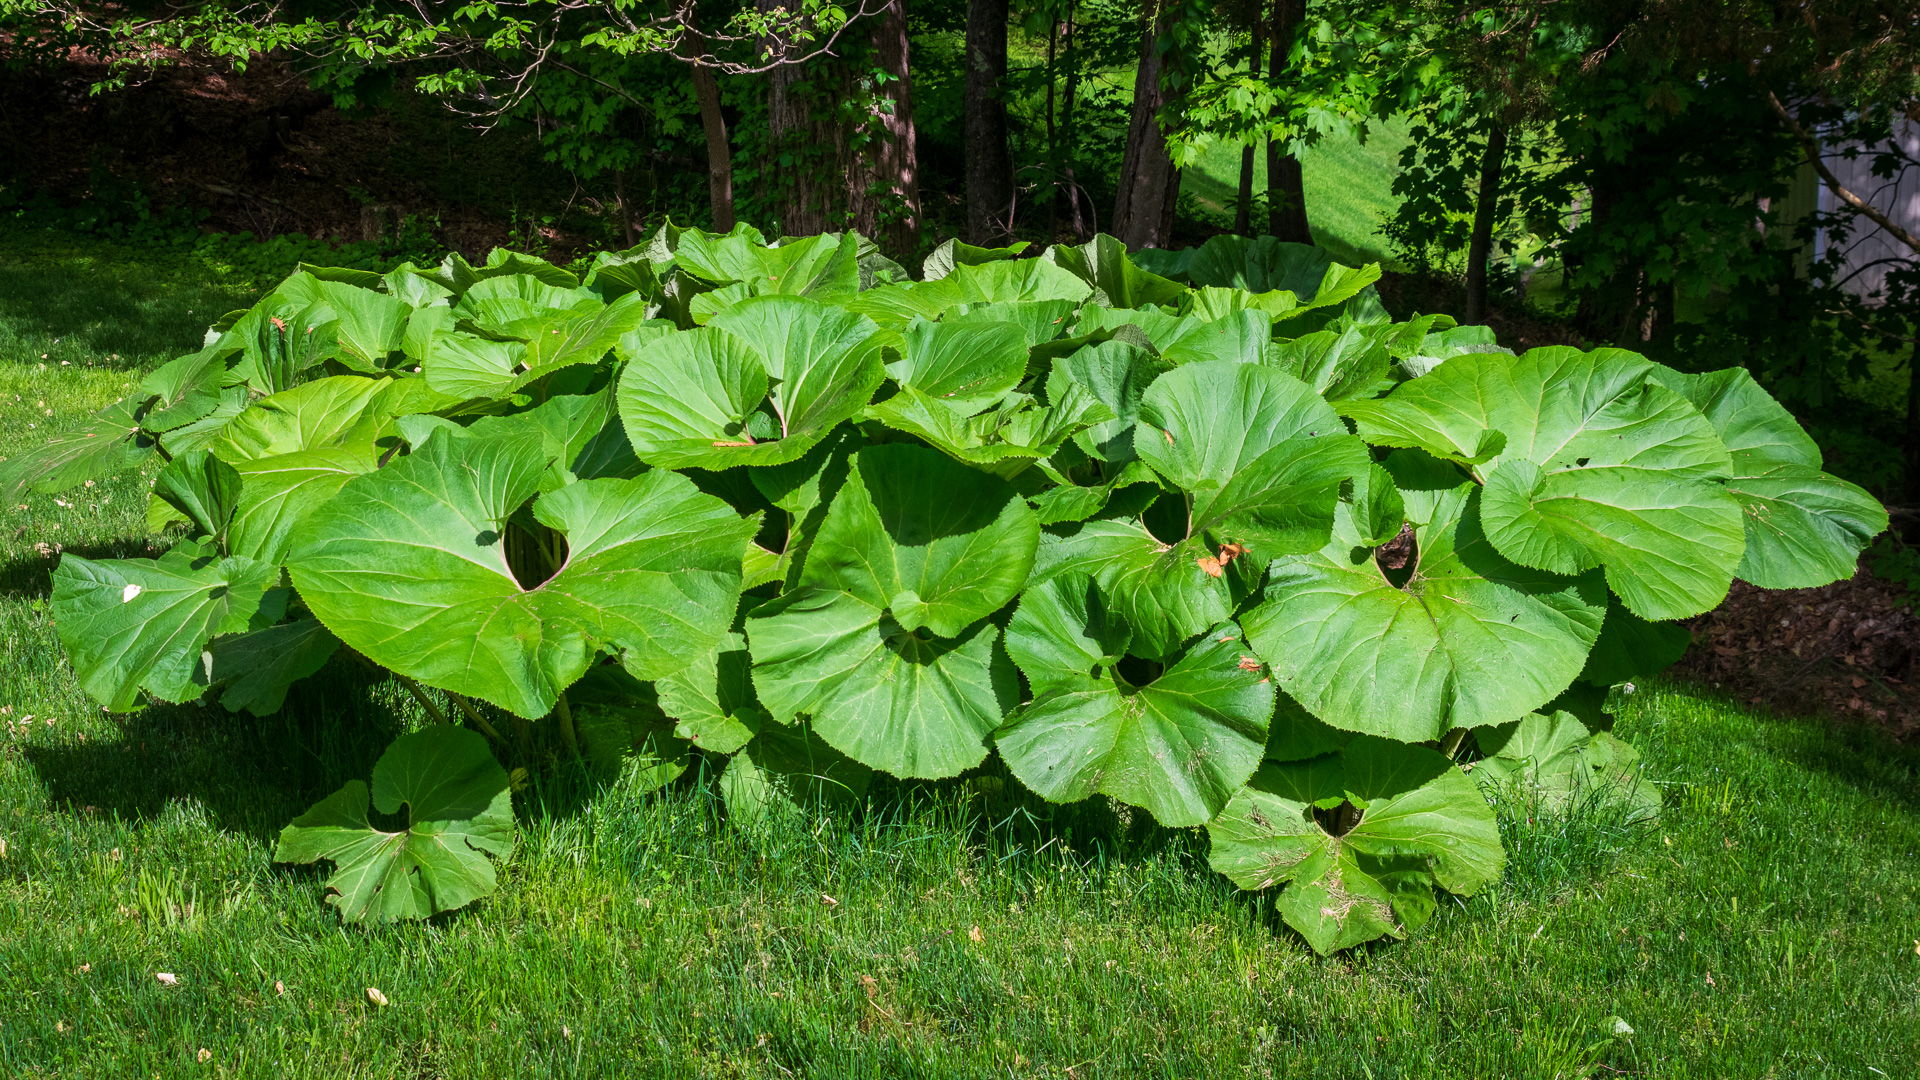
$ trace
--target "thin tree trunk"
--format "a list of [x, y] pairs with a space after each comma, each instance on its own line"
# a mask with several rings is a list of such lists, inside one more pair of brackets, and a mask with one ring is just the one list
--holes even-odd
[[626, 200], [624, 180], [624, 169], [615, 169], [614, 174], [614, 190], [616, 207], [621, 219], [627, 247], [632, 249], [637, 242], [631, 211]]
[[[717, 80], [712, 69], [698, 63], [689, 62], [690, 74], [706, 140], [710, 202], [713, 230], [721, 232], [731, 231], [735, 223], [731, 154], [726, 121], [723, 113]], [[699, 51], [697, 45], [682, 38], [682, 48], [695, 54]], [[690, 33], [698, 34], [692, 25], [688, 25]]]
[[[1920, 343], [1916, 343], [1910, 350], [1908, 362], [1909, 370], [1904, 457], [1908, 503], [1920, 506]], [[1913, 537], [1913, 527], [1909, 526], [1909, 538]]]
[[[1235, 233], [1244, 237], [1251, 234], [1252, 207], [1254, 192], [1255, 145], [1250, 141], [1242, 150], [1235, 227]], [[1260, 75], [1264, 40], [1262, 20], [1256, 18], [1251, 33], [1249, 69], [1250, 76], [1257, 80]]]
[[[1313, 244], [1306, 214], [1302, 171], [1297, 157], [1283, 151], [1280, 141], [1270, 139], [1267, 144], [1269, 207], [1269, 232], [1283, 241]], [[1271, 28], [1269, 79], [1276, 83], [1285, 76], [1291, 43], [1304, 15], [1304, 0], [1274, 0]]]
[[1007, 66], [1008, 0], [969, 0], [966, 35], [966, 68], [964, 94], [966, 155], [965, 178], [968, 243], [996, 247], [1010, 241], [1013, 194], [1013, 172], [1008, 149], [1006, 105], [1004, 95]]
[[1160, 34], [1174, 14], [1164, 9], [1158, 19], [1144, 26], [1130, 122], [1111, 227], [1113, 234], [1131, 250], [1168, 246], [1179, 181], [1178, 171], [1173, 165], [1157, 115], [1165, 100], [1162, 79], [1165, 59], [1158, 45]]
[[1063, 99], [1061, 130], [1065, 141], [1061, 155], [1062, 171], [1066, 184], [1069, 209], [1069, 227], [1075, 240], [1084, 240], [1089, 234], [1086, 211], [1091, 207], [1083, 207], [1082, 196], [1075, 173], [1074, 160], [1077, 149], [1075, 118], [1076, 91], [1079, 78], [1075, 16], [1077, 7], [1070, 2], [1066, 14], [1065, 49], [1067, 76]]
[[874, 21], [871, 36], [878, 67], [892, 76], [879, 93], [891, 106], [879, 117], [883, 135], [872, 142], [870, 157], [875, 180], [874, 191], [862, 199], [861, 227], [896, 255], [904, 256], [916, 250], [920, 242], [921, 214], [917, 175], [917, 153], [912, 98], [910, 52], [905, 0], [891, 0]]
[[1488, 264], [1491, 253], [1492, 233], [1499, 199], [1500, 183], [1508, 132], [1504, 125], [1495, 124], [1490, 131], [1482, 157], [1476, 206], [1470, 236], [1467, 271], [1464, 323], [1470, 325], [1482, 324], [1486, 320]]
[[1049, 180], [1056, 185], [1048, 201], [1048, 233], [1050, 237], [1056, 235], [1058, 230], [1058, 210], [1062, 196], [1057, 186], [1058, 180], [1057, 128], [1055, 107], [1060, 20], [1049, 18], [1046, 66], [1047, 82], [1045, 105], [1047, 161], [1051, 174]]

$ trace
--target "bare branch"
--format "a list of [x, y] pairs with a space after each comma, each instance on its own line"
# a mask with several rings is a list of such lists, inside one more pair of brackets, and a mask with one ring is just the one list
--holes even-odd
[[1765, 96], [1775, 113], [1780, 117], [1803, 147], [1808, 161], [1834, 194], [1920, 256], [1920, 240], [1872, 205], [1846, 187], [1826, 164], [1819, 150], [1818, 144], [1783, 105], [1772, 91], [1768, 90]]

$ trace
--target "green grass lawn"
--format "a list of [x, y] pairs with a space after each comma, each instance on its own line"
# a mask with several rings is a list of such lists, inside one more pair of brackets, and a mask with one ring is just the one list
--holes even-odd
[[[1559, 817], [1504, 807], [1510, 869], [1495, 891], [1445, 905], [1418, 937], [1320, 960], [1275, 919], [1270, 898], [1240, 893], [1206, 868], [1204, 832], [1122, 824], [1106, 806], [1059, 808], [1005, 798], [990, 780], [880, 788], [864, 813], [810, 817], [749, 834], [726, 824], [697, 774], [666, 794], [641, 792], [633, 780], [539, 774], [517, 800], [524, 836], [493, 899], [423, 926], [344, 928], [321, 900], [320, 875], [270, 864], [270, 841], [291, 816], [369, 767], [394, 734], [421, 722], [393, 689], [340, 664], [300, 686], [287, 712], [264, 720], [186, 706], [107, 717], [75, 687], [44, 606], [54, 549], [127, 554], [145, 549], [143, 480], [133, 477], [6, 509], [0, 586], [0, 1075], [27, 1077], [851, 1077], [1574, 1076], [1913, 1077], [1920, 1058], [1920, 752], [1809, 721], [1758, 716], [1703, 691], [1662, 684], [1629, 699], [1618, 732], [1639, 746], [1668, 799], [1658, 823], [1626, 827], [1596, 809]], [[190, 281], [162, 262], [97, 247], [25, 246], [0, 233], [0, 455], [110, 399], [139, 371], [196, 342], [207, 317], [244, 301], [247, 286]]]
[[[1352, 138], [1327, 138], [1309, 149], [1302, 157], [1303, 184], [1310, 227], [1316, 241], [1346, 265], [1392, 261], [1392, 248], [1380, 228], [1400, 203], [1390, 190], [1399, 170], [1399, 154], [1408, 141], [1404, 120], [1392, 120], [1371, 134], [1364, 143]], [[1182, 175], [1182, 192], [1194, 195], [1206, 209], [1225, 214], [1230, 221], [1237, 207], [1241, 146], [1215, 142], [1209, 146], [1199, 162]], [[1254, 182], [1256, 191], [1264, 192], [1267, 182], [1264, 150], [1255, 153]], [[1256, 232], [1264, 231], [1264, 221], [1256, 221]]]

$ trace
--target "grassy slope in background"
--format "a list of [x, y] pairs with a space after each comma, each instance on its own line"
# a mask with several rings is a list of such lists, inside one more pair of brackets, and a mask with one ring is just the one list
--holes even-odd
[[[528, 832], [500, 894], [477, 916], [369, 931], [341, 929], [305, 875], [270, 868], [268, 839], [294, 812], [368, 767], [393, 734], [420, 721], [393, 693], [338, 667], [284, 713], [264, 720], [184, 707], [106, 718], [75, 687], [44, 612], [48, 547], [128, 555], [145, 545], [141, 477], [5, 509], [0, 709], [0, 1073], [11, 1075], [484, 1076], [533, 1074], [728, 1075], [1195, 1076], [1290, 1070], [1316, 1075], [1582, 1075], [1598, 1064], [1656, 1075], [1902, 1075], [1920, 1038], [1918, 754], [1817, 725], [1759, 718], [1690, 691], [1662, 688], [1630, 702], [1620, 724], [1669, 793], [1663, 820], [1627, 829], [1591, 812], [1550, 819], [1507, 807], [1508, 879], [1498, 890], [1448, 908], [1415, 940], [1320, 961], [1277, 925], [1268, 898], [1244, 895], [1205, 869], [1203, 838], [1118, 823], [1104, 806], [1001, 802], [986, 783], [922, 793], [903, 808], [750, 834], [719, 827], [699, 792], [660, 797], [536, 786], [520, 798]], [[0, 241], [0, 454], [111, 399], [138, 373], [192, 345], [206, 319], [250, 298], [107, 246]]]

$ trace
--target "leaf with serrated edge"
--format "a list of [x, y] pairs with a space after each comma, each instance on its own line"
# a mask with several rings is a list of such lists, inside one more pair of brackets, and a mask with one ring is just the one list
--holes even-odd
[[1864, 546], [1889, 526], [1886, 509], [1861, 488], [1821, 471], [1822, 453], [1789, 412], [1740, 368], [1689, 377], [1658, 366], [1654, 378], [1689, 399], [1713, 425], [1731, 455], [1734, 475], [1727, 488], [1744, 510], [1746, 549], [1735, 575], [1764, 589], [1814, 588], [1852, 576]]
[[[1434, 739], [1453, 727], [1503, 722], [1540, 706], [1565, 689], [1579, 673], [1601, 628], [1607, 600], [1597, 573], [1574, 579], [1519, 567], [1496, 553], [1480, 529], [1478, 486], [1464, 481], [1453, 487], [1403, 488], [1407, 519], [1415, 528], [1416, 558], [1410, 579], [1400, 588], [1389, 582], [1353, 522], [1351, 506], [1339, 506], [1333, 540], [1320, 551], [1274, 562], [1263, 602], [1241, 617], [1252, 645], [1273, 667], [1278, 685], [1319, 718], [1339, 728], [1414, 742]], [[1413, 472], [1413, 461], [1402, 452], [1389, 459], [1389, 467]], [[1421, 479], [1422, 484], [1443, 485], [1445, 480]]]
[[[1256, 891], [1287, 883], [1279, 905], [1282, 917], [1324, 955], [1387, 934], [1405, 936], [1400, 923], [1416, 925], [1431, 913], [1431, 898], [1403, 907], [1418, 894], [1404, 878], [1468, 896], [1498, 879], [1505, 861], [1495, 817], [1473, 783], [1440, 754], [1425, 748], [1359, 735], [1338, 752], [1304, 762], [1266, 764], [1207, 827], [1213, 843], [1210, 865], [1242, 887]], [[1360, 821], [1343, 835], [1333, 836], [1312, 817], [1312, 808], [1337, 806], [1348, 801], [1360, 808]]]
[[[1060, 685], [1047, 692], [1036, 686], [1036, 697], [996, 733], [996, 746], [1012, 771], [1029, 788], [1053, 802], [1074, 802], [1099, 792], [1148, 810], [1162, 826], [1197, 826], [1211, 819], [1260, 764], [1275, 696], [1261, 664], [1246, 649], [1233, 623], [1214, 627], [1150, 683], [1136, 688], [1125, 684], [1110, 670], [1078, 687]], [[1062, 635], [1052, 645], [1061, 652], [1079, 643]]]
[[497, 877], [489, 856], [505, 859], [512, 851], [515, 827], [507, 774], [493, 758], [482, 735], [461, 728], [440, 725], [396, 739], [375, 765], [371, 804], [385, 815], [407, 808], [409, 823], [403, 830], [388, 833], [368, 822], [369, 789], [356, 779], [303, 814], [282, 831], [274, 853], [274, 861], [294, 863], [332, 862], [335, 868], [327, 880], [328, 898], [347, 922], [423, 919], [439, 912], [457, 909], [494, 892]]
[[549, 581], [524, 590], [508, 568], [501, 531], [508, 517], [535, 493], [547, 461], [536, 431], [510, 435], [456, 439], [437, 431], [422, 448], [378, 471], [349, 481], [338, 496], [296, 528], [287, 565], [310, 609], [341, 639], [377, 663], [433, 686], [485, 699], [530, 719], [546, 714], [562, 689], [582, 674], [597, 650], [613, 651], [638, 678], [658, 678], [690, 664], [725, 632], [739, 593], [743, 553], [757, 527], [758, 515], [743, 518], [678, 475], [658, 470], [630, 480], [584, 480], [539, 497], [535, 518], [566, 536], [566, 562]]
[[776, 720], [809, 713], [821, 738], [859, 762], [905, 777], [952, 776], [985, 758], [985, 736], [999, 721], [1016, 688], [1013, 672], [996, 645], [998, 629], [980, 620], [1011, 600], [1029, 575], [1039, 528], [1031, 510], [1008, 484], [916, 446], [889, 444], [862, 449], [819, 530], [794, 590], [753, 612], [746, 621], [759, 697]]
[[1636, 613], [1651, 620], [1688, 617], [1709, 609], [1723, 599], [1746, 546], [1739, 505], [1726, 489], [1732, 463], [1713, 426], [1685, 399], [1652, 380], [1653, 366], [1635, 354], [1609, 348], [1589, 353], [1555, 346], [1516, 357], [1480, 354], [1457, 357], [1425, 376], [1402, 384], [1384, 399], [1342, 404], [1371, 443], [1418, 447], [1463, 461], [1479, 454], [1491, 431], [1505, 435], [1504, 448], [1480, 468], [1487, 487], [1482, 509], [1488, 538], [1507, 559], [1540, 569], [1569, 575], [1604, 565], [1609, 586]]
[[241, 557], [222, 558], [210, 547], [188, 541], [154, 560], [90, 560], [66, 553], [53, 573], [54, 622], [83, 689], [115, 713], [133, 708], [143, 687], [162, 700], [178, 702], [198, 697], [202, 687], [196, 683], [204, 645], [213, 635], [246, 630], [267, 591], [278, 582], [278, 568]]

